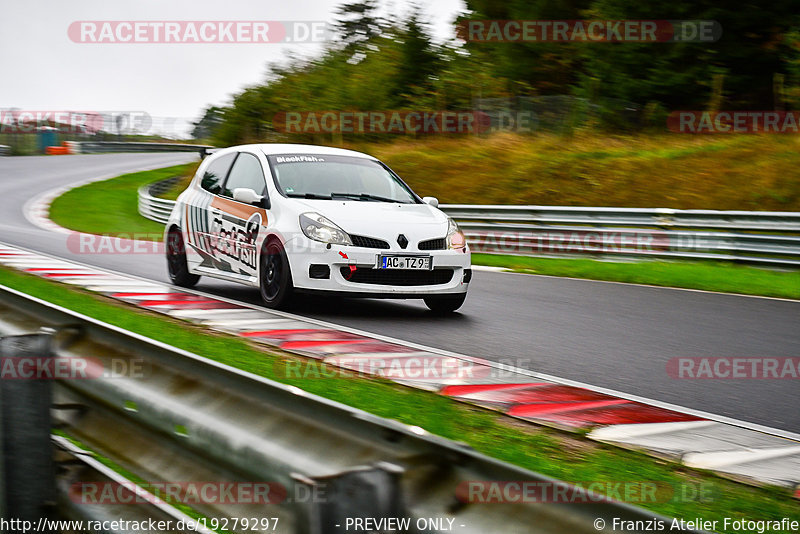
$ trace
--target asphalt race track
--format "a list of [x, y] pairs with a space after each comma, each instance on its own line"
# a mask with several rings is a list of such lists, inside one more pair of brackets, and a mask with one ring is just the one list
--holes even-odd
[[[667, 361], [679, 357], [800, 357], [800, 302], [579, 280], [477, 271], [466, 303], [457, 315], [442, 318], [432, 316], [421, 301], [337, 300], [315, 297], [302, 297], [291, 312], [438, 348], [498, 360], [535, 371], [794, 432], [800, 433], [800, 389], [798, 380], [677, 380], [666, 374]], [[38, 228], [25, 218], [25, 203], [46, 191], [98, 177], [108, 177], [141, 169], [162, 167], [197, 159], [193, 154], [106, 154], [100, 155], [0, 158], [0, 181], [4, 190], [0, 200], [0, 241], [34, 250], [163, 282], [167, 281], [164, 258], [153, 255], [83, 255], [69, 252], [65, 235]], [[260, 303], [259, 291], [203, 277], [197, 289], [256, 304]]]

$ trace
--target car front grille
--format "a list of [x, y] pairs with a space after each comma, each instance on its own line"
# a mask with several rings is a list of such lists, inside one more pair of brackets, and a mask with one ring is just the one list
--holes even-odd
[[354, 246], [369, 248], [382, 249], [389, 249], [390, 247], [386, 241], [378, 239], [357, 235], [350, 235], [351, 239]]
[[358, 283], [384, 285], [413, 286], [446, 284], [452, 280], [454, 271], [450, 268], [427, 270], [399, 269], [379, 269], [359, 267], [351, 273], [350, 267], [341, 267], [340, 271], [343, 277], [350, 282]]
[[446, 238], [439, 238], [435, 239], [432, 239], [419, 242], [418, 247], [419, 250], [446, 250], [447, 246]]

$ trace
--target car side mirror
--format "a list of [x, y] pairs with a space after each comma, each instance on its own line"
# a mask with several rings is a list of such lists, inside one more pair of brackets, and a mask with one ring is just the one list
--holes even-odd
[[268, 199], [261, 195], [258, 195], [253, 189], [247, 188], [235, 188], [233, 191], [233, 199], [236, 201], [248, 204], [261, 206], [262, 207], [269, 208], [269, 204]]
[[438, 199], [435, 197], [423, 197], [423, 202], [430, 205], [434, 207], [438, 207], [439, 203]]

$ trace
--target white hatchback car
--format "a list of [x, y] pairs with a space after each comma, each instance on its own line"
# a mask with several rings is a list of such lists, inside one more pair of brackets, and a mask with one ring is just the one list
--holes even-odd
[[432, 197], [419, 198], [393, 171], [374, 157], [353, 151], [319, 146], [287, 144], [257, 144], [226, 148], [204, 159], [189, 187], [178, 198], [165, 230], [169, 276], [176, 285], [192, 286], [204, 275], [258, 287], [267, 306], [276, 308], [287, 305], [295, 291], [311, 291], [355, 297], [386, 298], [422, 298], [432, 311], [451, 312], [463, 305], [471, 277], [470, 253], [465, 238], [456, 223], [437, 208], [438, 201]]

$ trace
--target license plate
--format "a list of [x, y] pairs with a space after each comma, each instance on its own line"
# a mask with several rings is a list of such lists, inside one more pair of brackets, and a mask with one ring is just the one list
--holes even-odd
[[431, 260], [431, 256], [380, 256], [379, 261], [379, 268], [384, 269], [403, 269], [430, 270], [432, 267]]

